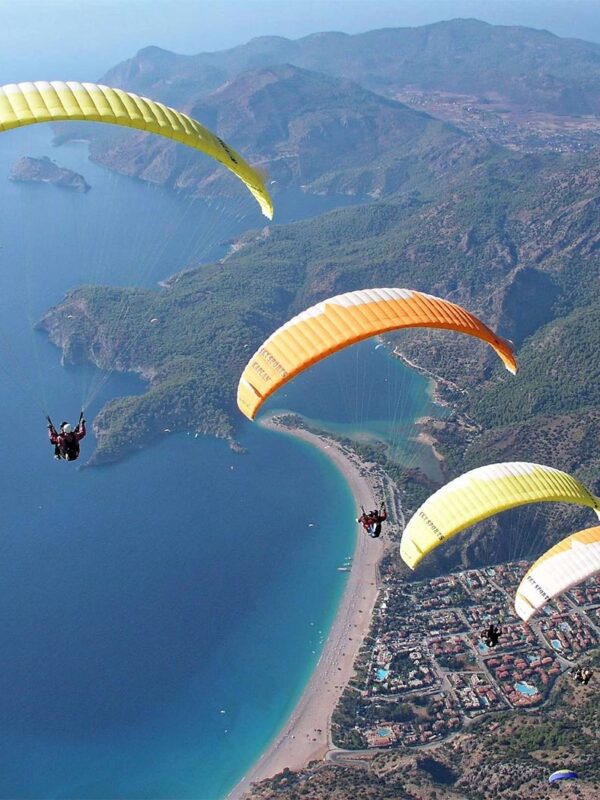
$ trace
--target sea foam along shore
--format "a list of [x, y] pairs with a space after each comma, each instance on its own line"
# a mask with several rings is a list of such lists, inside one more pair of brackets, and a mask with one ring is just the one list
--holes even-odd
[[[369, 629], [378, 592], [377, 583], [377, 566], [384, 552], [384, 540], [370, 538], [361, 533], [362, 529], [357, 524], [357, 536], [351, 572], [335, 619], [331, 628], [320, 659], [302, 696], [288, 720], [252, 769], [227, 796], [227, 800], [241, 800], [250, 789], [250, 784], [276, 775], [285, 768], [300, 769], [313, 759], [322, 759], [333, 746], [330, 739], [330, 721], [332, 713], [342, 692], [352, 675], [354, 663], [363, 640]], [[359, 458], [350, 457], [335, 441], [300, 428], [288, 428], [278, 424], [273, 418], [267, 417], [258, 424], [299, 438], [318, 448], [330, 458], [346, 479], [359, 509], [360, 505], [370, 508], [378, 494], [374, 477], [361, 475]]]

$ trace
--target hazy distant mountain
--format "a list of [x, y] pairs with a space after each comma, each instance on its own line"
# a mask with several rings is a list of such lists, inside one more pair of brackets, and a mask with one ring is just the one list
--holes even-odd
[[[600, 123], [588, 116], [600, 112], [600, 45], [557, 37], [547, 32], [518, 27], [494, 26], [474, 20], [455, 20], [417, 28], [385, 29], [352, 36], [338, 33], [315, 34], [296, 40], [266, 36], [226, 51], [183, 56], [150, 46], [108, 72], [101, 80], [164, 101], [196, 116], [227, 139], [251, 161], [264, 166], [279, 185], [301, 185], [309, 191], [385, 195], [410, 182], [412, 175], [425, 182], [449, 166], [471, 160], [485, 138], [521, 149], [549, 148], [578, 150], [600, 140]], [[91, 158], [125, 174], [207, 195], [229, 192], [234, 180], [198, 155], [164, 141], [130, 132], [71, 126], [61, 135], [92, 137]], [[415, 109], [427, 109], [463, 127], [445, 127]], [[556, 115], [570, 115], [568, 128], [556, 121]], [[394, 102], [405, 99], [413, 109]]]
[[408, 88], [476, 95], [526, 108], [555, 113], [598, 113], [600, 109], [600, 45], [578, 40], [560, 38], [546, 31], [513, 26], [495, 26], [472, 19], [458, 19], [415, 28], [383, 29], [360, 34], [320, 33], [294, 40], [277, 37], [261, 37], [229, 50], [183, 57], [155, 47], [144, 48], [133, 58], [111, 69], [102, 79], [108, 84], [143, 92], [169, 103], [180, 104], [210, 92], [227, 80], [245, 71], [286, 63], [338, 77], [349, 78], [374, 91], [391, 96]]

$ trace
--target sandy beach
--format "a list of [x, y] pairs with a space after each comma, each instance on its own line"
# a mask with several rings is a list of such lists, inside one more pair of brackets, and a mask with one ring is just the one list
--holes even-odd
[[[369, 629], [374, 605], [377, 597], [376, 567], [384, 551], [384, 540], [368, 538], [357, 524], [357, 536], [351, 571], [342, 600], [319, 662], [300, 700], [285, 725], [253, 768], [228, 795], [227, 800], [241, 800], [252, 783], [271, 777], [286, 768], [299, 769], [312, 760], [323, 758], [332, 745], [329, 739], [330, 718], [340, 696], [352, 674], [354, 662], [363, 640]], [[318, 448], [331, 459], [346, 479], [356, 501], [357, 517], [361, 504], [370, 509], [378, 493], [374, 487], [374, 480], [360, 474], [360, 462], [354, 457], [350, 456], [334, 441], [299, 428], [281, 428], [268, 417], [259, 424], [302, 439]]]

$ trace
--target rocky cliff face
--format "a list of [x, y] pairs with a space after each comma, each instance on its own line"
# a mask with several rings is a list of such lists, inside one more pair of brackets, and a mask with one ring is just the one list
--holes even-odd
[[76, 290], [67, 295], [62, 303], [50, 309], [37, 324], [38, 329], [46, 332], [50, 341], [60, 349], [62, 354], [61, 360], [63, 364], [77, 364], [92, 363], [100, 369], [125, 371], [131, 367], [122, 362], [118, 349], [118, 345], [103, 327], [101, 321], [91, 312], [84, 296]]

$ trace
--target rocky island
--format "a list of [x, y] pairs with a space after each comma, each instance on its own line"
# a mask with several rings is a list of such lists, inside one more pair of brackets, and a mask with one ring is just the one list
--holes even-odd
[[48, 157], [37, 158], [25, 156], [20, 159], [13, 165], [9, 177], [10, 181], [21, 182], [46, 183], [84, 193], [88, 192], [91, 187], [82, 175], [70, 169], [61, 167]]

